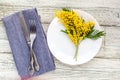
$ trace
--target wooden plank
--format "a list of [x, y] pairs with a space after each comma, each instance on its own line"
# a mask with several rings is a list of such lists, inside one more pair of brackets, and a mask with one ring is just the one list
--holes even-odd
[[105, 46], [104, 48], [103, 46], [95, 57], [98, 58], [102, 58], [105, 59], [103, 58], [108, 59], [120, 59], [120, 48], [118, 47]]
[[94, 0], [87, 0], [87, 2], [84, 0], [63, 0], [65, 1], [61, 0], [53, 0], [55, 1], [51, 0], [28, 0], [30, 1], [26, 0], [20, 0], [19, 2], [15, 0], [8, 0], [10, 1], [6, 0], [0, 0], [0, 5], [10, 5], [14, 6], [12, 5], [19, 6], [33, 6], [33, 3], [35, 7], [78, 7], [76, 8], [81, 7], [106, 7], [119, 8], [120, 6], [120, 0], [96, 0], [98, 1]]
[[[104, 80], [102, 79], [109, 80], [119, 80], [120, 76], [120, 59], [106, 59], [94, 58], [94, 59], [87, 63], [82, 65], [76, 66], [71, 66], [63, 64], [57, 60], [55, 60], [56, 68], [56, 70], [45, 74], [34, 78], [36, 79], [34, 80], [40, 80], [38, 79], [47, 80], [59, 80], [63, 79], [62, 80], [66, 79], [69, 80], [73, 80], [70, 78], [73, 78], [77, 80], [80, 80], [78, 79], [82, 78], [86, 80], [92, 79], [93, 80]], [[16, 75], [8, 75], [10, 76], [6, 75], [10, 73], [13, 74], [17, 73], [16, 67], [15, 67], [13, 59], [11, 54], [1, 54], [0, 57], [0, 73], [3, 73], [1, 74], [0, 74], [0, 78], [3, 77], [3, 78], [8, 77], [5, 79], [18, 78], [18, 76]]]
[[0, 39], [7, 39], [7, 37], [4, 25], [3, 26], [2, 21], [0, 21]]
[[106, 33], [105, 42], [106, 40], [105, 45], [108, 46], [115, 46], [113, 45], [120, 47], [120, 27], [106, 27], [105, 30], [107, 34]]
[[0, 52], [6, 53], [7, 52], [11, 52], [10, 45], [9, 46], [9, 41], [7, 40], [0, 40]]
[[[103, 44], [101, 49], [97, 55], [96, 57], [99, 58], [120, 58], [120, 50], [119, 52], [120, 48], [120, 42], [119, 44], [120, 40], [120, 35], [119, 37], [120, 32], [119, 29], [120, 31], [120, 27], [116, 27], [102, 26], [103, 27], [104, 27], [106, 34], [106, 35], [103, 39]], [[10, 53], [11, 51], [8, 40], [7, 39], [7, 38], [4, 27], [2, 25], [0, 28], [0, 32], [2, 31], [2, 33], [0, 33], [0, 43], [1, 44], [0, 47], [0, 51], [1, 55], [3, 53]], [[47, 32], [49, 24], [43, 24], [43, 29], [44, 27], [45, 32]]]
[[[78, 9], [83, 10], [89, 13], [95, 17], [98, 21], [100, 24], [101, 25], [106, 25], [113, 26], [111, 25], [120, 26], [120, 9], [118, 8], [110, 8], [102, 7], [104, 8], [99, 7], [95, 8], [96, 7], [88, 7], [90, 8], [83, 7], [80, 7], [76, 8], [71, 8], [74, 9]], [[49, 7], [50, 8], [46, 7], [37, 7], [38, 11], [38, 13], [41, 15], [41, 19], [42, 23], [50, 23], [54, 17], [54, 10], [59, 9], [61, 8], [53, 7], [55, 8]], [[15, 12], [25, 9], [33, 8], [30, 6], [8, 6], [6, 8], [4, 4], [4, 6], [0, 6], [1, 9], [0, 14], [1, 12], [0, 17], [0, 18], [4, 18], [2, 17], [7, 16], [14, 13]]]
[[[118, 47], [117, 48], [114, 48], [114, 47], [102, 47], [98, 53], [95, 57], [97, 58], [103, 58], [103, 59], [106, 58], [106, 59], [120, 59], [120, 48]], [[11, 54], [11, 49], [10, 49], [10, 46], [7, 44], [6, 46], [4, 42], [4, 45], [3, 45], [0, 47], [0, 54]], [[3, 46], [5, 46], [3, 47]], [[6, 42], [7, 43], [7, 42]]]

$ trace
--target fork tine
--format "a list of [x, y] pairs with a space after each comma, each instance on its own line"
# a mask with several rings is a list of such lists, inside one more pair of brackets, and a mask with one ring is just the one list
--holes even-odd
[[31, 33], [35, 33], [36, 31], [35, 20], [29, 20], [30, 26], [30, 31]]

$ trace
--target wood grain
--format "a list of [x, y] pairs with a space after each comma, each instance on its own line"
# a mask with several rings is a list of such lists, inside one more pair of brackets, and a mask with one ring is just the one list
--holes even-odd
[[[116, 1], [112, 0], [96, 0], [98, 1], [94, 0], [86, 0], [88, 1], [82, 0], [63, 0], [65, 1], [61, 0], [53, 0], [55, 1], [51, 0], [20, 0], [19, 2], [15, 0], [8, 0], [10, 1], [6, 0], [2, 1], [4, 0], [0, 0], [1, 5], [5, 5], [18, 6], [26, 6], [39, 7], [47, 7], [45, 6], [50, 7], [66, 7], [64, 6], [69, 7], [77, 7], [75, 8], [82, 7], [105, 7], [116, 8], [120, 8], [120, 1], [119, 3], [120, 0], [114, 0]], [[34, 3], [34, 6], [33, 5]]]
[[[110, 79], [119, 80], [120, 74], [119, 76], [120, 68], [120, 59], [106, 59], [94, 58], [93, 60], [85, 64], [78, 66], [71, 66], [63, 64], [57, 60], [55, 60], [57, 70], [56, 68], [56, 70], [45, 74], [34, 78], [37, 78], [34, 80], [38, 80], [42, 78], [42, 80], [58, 80], [62, 79], [65, 80], [63, 79], [67, 80], [66, 79], [70, 80], [74, 79], [78, 80], [82, 78], [84, 79], [82, 80], [87, 80], [91, 79], [96, 80], [97, 77], [97, 80], [101, 80], [105, 79], [109, 80]], [[17, 76], [17, 72], [14, 64], [13, 59], [11, 55], [12, 54], [2, 54], [0, 58], [0, 70], [2, 73], [0, 76], [0, 77], [5, 76], [3, 77], [8, 77], [9, 79], [16, 78], [20, 76]], [[11, 72], [11, 75], [12, 76], [8, 76], [4, 74], [10, 74], [8, 73]], [[13, 75], [12, 74], [16, 74], [16, 77]], [[4, 58], [4, 59], [2, 58], [3, 56]], [[6, 67], [7, 65], [7, 69]], [[10, 71], [8, 72], [6, 71]]]
[[19, 0], [19, 2], [16, 0], [0, 0], [0, 80], [20, 80], [19, 76], [18, 76], [14, 61], [12, 55], [8, 40], [6, 34], [5, 29], [1, 20], [1, 18], [2, 18], [9, 15], [14, 13], [15, 12], [22, 10], [36, 7], [38, 11], [38, 12], [41, 16], [41, 18], [44, 30], [47, 32], [48, 27], [50, 23], [54, 17], [54, 11], [55, 9], [59, 9], [62, 7], [68, 7], [72, 9], [78, 9], [83, 10], [89, 13], [95, 17], [101, 26], [102, 26], [106, 33], [106, 35], [107, 36], [103, 37], [103, 43], [101, 49], [94, 59], [93, 59], [89, 62], [85, 64], [77, 66], [72, 66], [66, 65], [55, 59], [56, 69], [57, 70], [29, 79], [30, 80], [120, 80], [120, 0], [86, 0], [88, 1], [84, 0]]
[[[102, 7], [104, 8], [99, 7], [95, 8], [97, 7], [88, 7], [90, 8], [83, 7], [79, 8], [79, 7], [77, 8], [71, 8], [74, 9], [78, 9], [83, 10], [89, 13], [95, 17], [100, 24], [101, 25], [117, 26], [120, 26], [120, 9], [118, 8], [110, 8]], [[54, 8], [50, 7], [49, 9], [46, 7], [37, 7], [38, 12], [41, 16], [42, 23], [50, 23], [54, 17], [54, 10], [59, 9], [61, 8], [56, 8], [56, 7]], [[0, 12], [4, 14], [1, 14], [0, 17], [1, 18], [5, 16], [7, 16], [13, 13], [24, 9], [28, 9], [32, 7], [28, 6], [18, 6], [20, 7], [16, 6], [12, 6], [8, 5], [7, 7], [5, 6], [0, 6], [2, 10]]]

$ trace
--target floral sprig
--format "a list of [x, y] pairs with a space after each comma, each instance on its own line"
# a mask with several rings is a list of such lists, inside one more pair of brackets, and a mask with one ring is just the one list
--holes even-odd
[[62, 30], [60, 31], [66, 33], [71, 40], [74, 44], [76, 47], [76, 51], [74, 57], [74, 58], [77, 62], [78, 50], [80, 41], [81, 41], [85, 38], [87, 38], [95, 40], [99, 38], [100, 38], [100, 37], [105, 35], [104, 31], [95, 30], [94, 28], [95, 24], [93, 21], [86, 21], [82, 18], [79, 17], [77, 13], [72, 10], [65, 8], [61, 9], [63, 10], [57, 10], [55, 14], [55, 15], [64, 26], [65, 28], [65, 30]]

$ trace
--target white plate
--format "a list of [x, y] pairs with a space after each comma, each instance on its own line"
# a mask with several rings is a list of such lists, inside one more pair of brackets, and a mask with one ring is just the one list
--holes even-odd
[[[49, 48], [53, 55], [60, 61], [67, 64], [72, 65], [77, 65], [85, 63], [92, 59], [98, 52], [101, 46], [102, 42], [102, 38], [100, 38], [96, 40], [87, 39], [87, 38], [80, 43], [78, 53], [78, 58], [76, 62], [75, 59], [73, 59], [75, 52], [76, 49], [74, 45], [66, 34], [60, 31], [60, 30], [64, 29], [63, 30], [65, 29], [63, 25], [58, 21], [58, 18], [54, 18], [49, 27], [47, 34], [47, 40]], [[99, 30], [101, 30], [101, 28], [95, 18], [89, 14], [83, 11], [79, 10], [73, 10], [77, 12], [79, 16], [83, 18], [84, 20], [89, 21], [94, 21], [95, 23], [95, 28]]]

